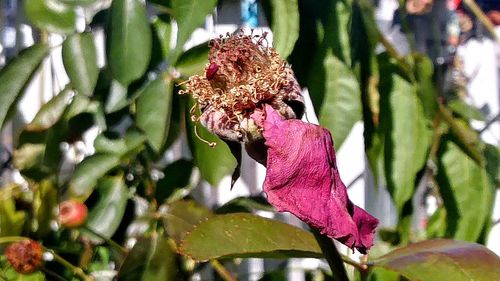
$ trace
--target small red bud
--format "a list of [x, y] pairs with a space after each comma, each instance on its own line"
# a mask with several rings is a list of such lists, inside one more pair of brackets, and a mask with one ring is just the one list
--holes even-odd
[[86, 205], [80, 202], [73, 200], [68, 200], [60, 203], [59, 206], [59, 220], [62, 226], [69, 228], [72, 228], [80, 226], [84, 223], [87, 217], [88, 211]]
[[14, 270], [22, 274], [30, 274], [36, 271], [42, 266], [43, 262], [43, 248], [40, 243], [32, 240], [23, 240], [11, 244], [6, 248], [5, 253], [8, 261]]
[[206, 71], [206, 76], [207, 80], [212, 80], [217, 72], [219, 68], [219, 64], [218, 66], [217, 64], [212, 62], [208, 67]]

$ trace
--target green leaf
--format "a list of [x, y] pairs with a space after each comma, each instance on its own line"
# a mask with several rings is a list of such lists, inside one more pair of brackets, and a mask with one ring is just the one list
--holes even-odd
[[422, 55], [414, 55], [413, 58], [415, 62], [415, 68], [414, 72], [416, 77], [417, 83], [417, 92], [420, 99], [422, 103], [424, 111], [428, 119], [432, 120], [434, 117], [438, 109], [437, 96], [437, 92], [434, 85], [433, 76], [433, 65], [432, 61], [429, 57]]
[[195, 74], [200, 74], [204, 72], [205, 65], [207, 64], [208, 58], [209, 47], [208, 46], [208, 42], [203, 43], [191, 48], [182, 54], [179, 58], [175, 65], [176, 70], [186, 77], [191, 76]]
[[24, 10], [28, 19], [36, 26], [49, 32], [68, 34], [74, 32], [76, 28], [76, 14], [74, 8], [69, 7], [56, 0], [32, 0], [24, 2]]
[[94, 3], [99, 0], [57, 0], [60, 2], [65, 4], [69, 6], [75, 7], [76, 6], [84, 6], [82, 7], [88, 6]]
[[447, 104], [450, 109], [455, 113], [461, 116], [467, 120], [470, 121], [470, 120], [474, 120], [485, 121], [485, 117], [483, 113], [478, 109], [473, 106], [468, 104], [461, 100], [457, 99], [458, 100], [453, 100], [451, 101]]
[[268, 17], [273, 35], [273, 48], [279, 53], [282, 58], [286, 58], [290, 55], [299, 36], [299, 9], [297, 0], [268, 0], [263, 3], [264, 6], [270, 5], [271, 9], [271, 13]]
[[0, 93], [0, 127], [3, 127], [7, 117], [8, 112], [16, 103], [31, 77], [47, 54], [49, 50], [48, 46], [44, 44], [36, 44], [24, 50], [10, 62], [4, 68], [0, 70]]
[[121, 83], [126, 86], [143, 75], [149, 63], [151, 52], [152, 35], [149, 26], [146, 9], [140, 0], [116, 0], [112, 2], [111, 11], [111, 32], [108, 53], [108, 60], [113, 77]]
[[10, 191], [10, 188], [6, 187], [0, 191], [0, 213], [2, 214], [0, 217], [0, 237], [11, 236], [20, 236], [24, 225], [26, 216], [24, 212], [18, 211], [16, 209], [14, 199]]
[[250, 213], [254, 211], [264, 211], [273, 212], [274, 208], [270, 205], [264, 197], [260, 195], [255, 196], [244, 196], [235, 198], [231, 200], [215, 210], [216, 214], [223, 214], [240, 212], [248, 212]]
[[168, 234], [178, 243], [191, 231], [200, 223], [213, 215], [209, 209], [193, 200], [179, 200], [168, 205], [168, 212], [164, 218], [164, 226]]
[[94, 141], [94, 147], [97, 153], [108, 153], [115, 154], [120, 156], [124, 156], [133, 151], [139, 148], [144, 143], [146, 139], [143, 133], [131, 128], [123, 137], [117, 138], [109, 138], [104, 134], [99, 134]]
[[338, 150], [350, 132], [354, 124], [361, 119], [361, 97], [358, 82], [356, 78], [348, 66], [343, 63], [336, 57], [329, 53], [323, 62], [325, 70], [324, 91], [324, 97], [322, 105], [319, 111], [319, 123], [330, 130], [333, 136], [335, 147]]
[[458, 145], [447, 139], [441, 146], [438, 156], [438, 173], [436, 177], [443, 202], [446, 209], [447, 235], [459, 240], [476, 241], [480, 236], [486, 222], [490, 219], [491, 205], [493, 204], [494, 192], [494, 186], [485, 169], [480, 166], [472, 159], [463, 152]]
[[205, 261], [210, 259], [225, 258], [247, 258], [251, 257], [266, 258], [314, 257], [319, 258], [323, 257], [321, 250], [312, 234], [297, 227], [274, 220], [268, 219], [253, 215], [240, 213], [241, 214], [232, 214], [215, 216], [198, 225], [196, 228], [185, 237], [180, 248], [180, 252], [198, 261]]
[[54, 182], [50, 180], [42, 180], [38, 185], [34, 193], [33, 205], [33, 214], [36, 220], [36, 224], [33, 230], [37, 233], [38, 237], [44, 237], [52, 231], [51, 227], [50, 225], [54, 218], [54, 210], [57, 206], [57, 196], [58, 194]]
[[27, 125], [27, 130], [34, 131], [42, 131], [47, 129], [51, 127], [61, 118], [70, 102], [73, 93], [70, 89], [66, 88], [42, 106], [35, 116], [31, 123]]
[[46, 279], [44, 274], [40, 271], [35, 272], [31, 274], [22, 274], [15, 271], [13, 267], [9, 267], [3, 272], [2, 273], [4, 274], [8, 281], [45, 281]]
[[415, 243], [405, 247], [397, 249], [375, 260], [374, 263], [376, 267], [383, 267], [398, 272], [410, 280], [433, 281], [481, 281], [500, 280], [500, 259], [492, 252], [482, 245], [459, 241], [447, 240], [429, 240], [421, 242]]
[[158, 40], [161, 47], [161, 51], [163, 58], [163, 59], [167, 58], [170, 52], [170, 45], [172, 29], [170, 18], [165, 15], [166, 16], [159, 17], [155, 17], [153, 21], [153, 25], [156, 35], [157, 40]]
[[208, 14], [212, 13], [217, 4], [217, 0], [171, 0], [172, 12], [173, 17], [177, 23], [178, 29], [176, 47], [173, 60], [174, 63], [182, 50], [184, 45], [196, 28], [201, 26], [205, 20], [205, 18]]
[[138, 281], [161, 280], [167, 281], [176, 280], [177, 268], [176, 255], [172, 245], [167, 238], [161, 235], [155, 233], [150, 237], [143, 237], [138, 240], [124, 261], [118, 273], [117, 280], [120, 281]]
[[93, 37], [91, 33], [84, 33], [80, 34], [74, 34], [70, 36], [64, 41], [62, 49], [63, 63], [73, 86], [79, 94], [90, 96], [92, 95], [97, 82], [99, 71], [97, 63], [97, 55]]
[[[189, 114], [185, 114], [186, 116], [186, 124], [188, 128], [188, 142], [194, 159], [195, 165], [199, 168], [202, 178], [215, 187], [225, 175], [229, 175], [233, 172], [237, 164], [235, 159], [232, 155], [226, 143], [208, 131], [200, 124], [195, 124], [189, 119]], [[201, 141], [196, 135], [195, 131], [197, 129], [199, 137], [209, 142], [215, 142], [217, 146], [211, 147], [206, 143]], [[186, 112], [188, 113], [192, 105], [192, 99], [187, 105]]]
[[163, 171], [164, 177], [157, 182], [157, 186], [155, 190], [155, 197], [158, 202], [163, 202], [166, 200], [174, 202], [170, 200], [177, 200], [185, 196], [183, 191], [187, 191], [190, 187], [190, 183], [192, 171], [194, 166], [192, 162], [184, 159], [180, 159], [165, 167]]
[[136, 102], [136, 120], [137, 126], [145, 132], [148, 142], [154, 150], [155, 152], [160, 153], [165, 144], [169, 132], [170, 120], [172, 109], [172, 104], [173, 84], [172, 80], [161, 75], [158, 78], [147, 85], [138, 98]]
[[86, 200], [96, 186], [98, 180], [120, 163], [120, 157], [113, 154], [103, 154], [95, 154], [86, 158], [80, 163], [76, 167], [69, 184], [69, 196], [82, 201]]
[[113, 80], [109, 89], [109, 92], [105, 103], [104, 108], [105, 113], [112, 113], [117, 111], [127, 106], [129, 102], [127, 95], [127, 91], [128, 91], [127, 87], [123, 85], [119, 82], [117, 80]]
[[[96, 188], [99, 198], [96, 205], [90, 210], [86, 224], [86, 227], [99, 235], [107, 238], [111, 238], [118, 228], [124, 215], [128, 197], [128, 191], [122, 176], [116, 176], [112, 177], [105, 177], [99, 180], [97, 188]], [[100, 242], [102, 239], [87, 231], [83, 230], [86, 236], [96, 242]]]
[[399, 211], [402, 209], [404, 204], [412, 197], [416, 184], [416, 178], [417, 174], [422, 168], [425, 165], [431, 140], [431, 132], [428, 127], [429, 123], [425, 116], [421, 102], [417, 95], [417, 90], [415, 86], [406, 80], [396, 72], [397, 66], [391, 62], [385, 61], [382, 56], [380, 73], [384, 73], [380, 82], [380, 93], [385, 93], [381, 95], [380, 108], [380, 132], [383, 136], [385, 175], [388, 189]]

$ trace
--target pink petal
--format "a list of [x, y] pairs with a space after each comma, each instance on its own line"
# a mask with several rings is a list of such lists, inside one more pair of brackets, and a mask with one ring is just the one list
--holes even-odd
[[341, 179], [336, 165], [336, 161], [331, 134], [328, 130], [316, 125], [305, 123], [299, 120], [285, 120], [271, 107], [266, 104], [265, 113], [265, 119], [255, 117], [255, 122], [259, 125], [263, 123], [265, 143], [268, 149], [267, 160], [267, 172], [264, 184], [264, 190], [268, 197], [268, 201], [279, 211], [286, 211], [292, 213], [305, 222], [319, 229], [321, 233], [338, 240], [351, 248], [356, 248], [359, 252], [364, 253], [373, 245], [373, 239], [378, 220], [362, 209], [353, 204], [348, 198], [346, 188]]

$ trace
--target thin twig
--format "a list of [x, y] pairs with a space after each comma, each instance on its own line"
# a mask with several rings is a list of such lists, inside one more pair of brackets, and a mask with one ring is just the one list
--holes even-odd
[[218, 260], [213, 259], [209, 261], [215, 270], [223, 280], [228, 281], [234, 281], [238, 280], [234, 277], [232, 275]]
[[94, 280], [90, 276], [86, 275], [82, 269], [76, 266], [75, 266], [57, 254], [52, 250], [50, 249], [46, 249], [46, 251], [51, 253], [53, 256], [55, 261], [56, 261], [67, 268], [70, 269], [73, 274], [79, 278], [84, 281], [92, 281]]
[[480, 8], [474, 0], [462, 0], [465, 4], [479, 20], [491, 34], [495, 41], [500, 42], [500, 39], [497, 34], [495, 30], [495, 28], [491, 21], [489, 19]]
[[124, 254], [128, 253], [127, 252], [127, 250], [122, 246], [117, 243], [111, 239], [106, 237], [99, 233], [86, 226], [83, 226], [82, 228], [87, 231], [98, 237], [103, 240], [109, 245], [115, 248]]

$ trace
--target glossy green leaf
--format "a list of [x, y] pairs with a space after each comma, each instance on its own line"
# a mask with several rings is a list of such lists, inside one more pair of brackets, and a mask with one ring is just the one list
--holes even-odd
[[[115, 176], [113, 177], [105, 177], [99, 180], [96, 190], [98, 194], [99, 198], [96, 205], [90, 210], [86, 224], [86, 227], [99, 235], [107, 238], [111, 238], [118, 228], [124, 215], [127, 202], [129, 196], [127, 187], [122, 176]], [[85, 235], [94, 241], [98, 242], [102, 239], [84, 230]]]
[[34, 131], [41, 131], [47, 129], [51, 127], [60, 119], [70, 102], [73, 93], [69, 88], [65, 88], [58, 94], [41, 107], [30, 124], [27, 125], [27, 130]]
[[388, 189], [398, 209], [401, 210], [406, 201], [410, 199], [415, 189], [417, 173], [421, 170], [426, 162], [431, 139], [431, 134], [428, 121], [425, 116], [421, 102], [417, 95], [416, 87], [399, 75], [396, 71], [396, 66], [390, 61], [388, 65], [382, 57], [382, 66], [381, 73], [384, 73], [380, 82], [381, 101], [380, 102], [380, 129], [383, 136], [385, 175]]
[[436, 178], [439, 185], [439, 189], [446, 211], [447, 231], [447, 235], [459, 240], [476, 241], [480, 236], [484, 226], [491, 216], [491, 204], [493, 204], [494, 192], [494, 186], [485, 169], [480, 166], [460, 149], [456, 144], [447, 139], [441, 146], [438, 158], [438, 174]]
[[49, 50], [48, 46], [43, 44], [36, 44], [23, 51], [11, 61], [4, 68], [0, 70], [0, 93], [0, 127], [3, 127], [6, 120], [8, 111], [14, 106], [28, 83], [31, 77], [47, 54]]
[[131, 129], [122, 137], [118, 138], [109, 138], [104, 134], [98, 135], [94, 141], [94, 147], [97, 153], [109, 153], [118, 155], [123, 156], [137, 149], [144, 143], [146, 139], [143, 133], [137, 130]]
[[415, 67], [414, 65], [415, 70], [414, 70], [417, 82], [417, 92], [423, 106], [426, 115], [428, 119], [433, 119], [438, 109], [437, 96], [437, 92], [435, 84], [433, 80], [433, 62], [429, 57], [421, 55], [415, 55], [413, 56]]
[[175, 65], [177, 71], [178, 71], [183, 75], [187, 77], [191, 76], [195, 74], [199, 74], [199, 75], [203, 74], [205, 66], [208, 61], [208, 53], [209, 51], [208, 42], [206, 42], [193, 47], [182, 54], [179, 58]]
[[299, 36], [299, 17], [298, 0], [267, 0], [265, 4], [271, 6], [271, 14], [268, 18], [273, 34], [273, 48], [279, 53], [282, 58], [286, 58], [292, 51]]
[[143, 237], [139, 239], [127, 256], [120, 268], [117, 278], [118, 281], [139, 281], [160, 280], [165, 281], [176, 280], [177, 268], [176, 255], [173, 246], [167, 238], [161, 235], [155, 233], [150, 237]]
[[112, 113], [124, 108], [130, 103], [127, 96], [127, 87], [123, 85], [119, 82], [117, 80], [113, 80], [109, 89], [109, 92], [105, 102], [104, 109], [105, 113]]
[[156, 37], [161, 47], [162, 55], [164, 59], [167, 58], [170, 52], [170, 44], [172, 31], [172, 27], [171, 22], [169, 17], [165, 16], [161, 17], [158, 17], [154, 18], [153, 22], [153, 26], [156, 33]]
[[81, 6], [83, 7], [91, 5], [94, 3], [98, 1], [99, 0], [56, 0], [58, 1], [65, 4], [69, 6]]
[[200, 224], [183, 239], [180, 249], [181, 253], [190, 257], [198, 261], [221, 258], [234, 258], [238, 257], [245, 258], [253, 257], [266, 258], [314, 257], [318, 258], [322, 257], [322, 253], [313, 235], [305, 230], [278, 221], [265, 218], [250, 214], [239, 213], [239, 214], [218, 215], [211, 218]]
[[397, 249], [375, 260], [375, 266], [389, 269], [398, 272], [410, 280], [433, 281], [483, 281], [500, 280], [500, 261], [499, 257], [482, 245], [459, 241], [447, 240], [428, 240], [421, 242], [415, 243], [405, 247]]
[[254, 211], [264, 211], [273, 212], [274, 209], [261, 194], [256, 196], [244, 196], [233, 199], [223, 205], [215, 210], [216, 214], [221, 214], [241, 212], [248, 212], [250, 213]]
[[128, 85], [133, 81], [141, 77], [145, 72], [150, 60], [152, 35], [149, 26], [147, 14], [145, 7], [140, 0], [116, 0], [112, 2], [111, 11], [111, 30], [108, 53], [108, 61], [114, 78], [124, 85]]
[[[199, 168], [202, 178], [212, 185], [215, 186], [221, 181], [224, 176], [232, 174], [237, 164], [235, 159], [232, 155], [226, 143], [208, 131], [200, 124], [195, 124], [187, 117], [186, 124], [188, 128], [188, 140], [195, 164]], [[201, 141], [195, 134], [195, 130], [197, 130], [200, 137], [209, 142], [215, 142], [217, 146], [211, 147], [206, 143]], [[191, 107], [189, 102], [186, 111], [188, 112]]]
[[33, 214], [35, 218], [36, 222], [33, 227], [35, 232], [37, 233], [38, 237], [43, 237], [50, 233], [52, 229], [50, 225], [54, 218], [54, 210], [57, 206], [58, 202], [57, 198], [58, 194], [56, 187], [53, 181], [45, 179], [40, 182], [37, 187], [34, 193], [34, 197], [32, 206], [33, 208]]
[[95, 154], [86, 158], [80, 163], [76, 167], [69, 184], [69, 196], [83, 201], [87, 199], [94, 189], [99, 179], [120, 163], [120, 157], [113, 154], [106, 154]]
[[189, 188], [193, 188], [190, 185], [191, 175], [194, 167], [192, 161], [187, 160], [183, 159], [179, 159], [165, 167], [163, 171], [164, 177], [157, 182], [157, 185], [155, 191], [155, 197], [158, 202], [164, 202], [166, 199], [170, 202], [180, 199], [185, 196]]
[[[184, 45], [195, 29], [203, 24], [207, 15], [213, 12], [217, 4], [217, 0], [171, 0], [172, 15], [177, 23], [178, 29], [175, 56], [176, 56], [182, 51]], [[176, 62], [176, 57], [174, 57], [173, 61]]]
[[166, 78], [162, 75], [148, 85], [147, 85], [136, 101], [136, 120], [137, 126], [145, 132], [148, 142], [155, 151], [155, 152], [159, 153], [164, 145], [168, 136], [172, 106], [173, 83], [171, 79]]
[[28, 19], [36, 26], [44, 30], [51, 32], [68, 34], [74, 32], [76, 28], [76, 14], [74, 8], [65, 5], [57, 0], [31, 0], [27, 1], [24, 1], [24, 10]]
[[97, 82], [99, 71], [97, 63], [97, 54], [92, 33], [83, 33], [81, 34], [74, 34], [70, 36], [64, 41], [62, 49], [63, 62], [68, 75], [74, 88], [76, 89], [77, 93], [88, 96], [92, 95]]
[[167, 212], [164, 217], [164, 226], [168, 234], [178, 243], [191, 231], [200, 223], [213, 215], [209, 209], [193, 200], [179, 200], [168, 205], [169, 207]]
[[335, 56], [328, 54], [323, 62], [325, 67], [324, 94], [323, 102], [319, 112], [319, 123], [329, 129], [333, 136], [335, 148], [338, 150], [350, 132], [355, 123], [361, 119], [361, 97], [358, 82], [356, 78], [348, 66], [343, 63]]
[[26, 216], [25, 212], [17, 211], [16, 209], [14, 199], [10, 193], [10, 188], [5, 188], [4, 190], [0, 189], [0, 214], [2, 214], [0, 217], [0, 237], [9, 236], [18, 236], [21, 234], [24, 224]]

